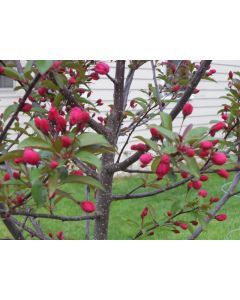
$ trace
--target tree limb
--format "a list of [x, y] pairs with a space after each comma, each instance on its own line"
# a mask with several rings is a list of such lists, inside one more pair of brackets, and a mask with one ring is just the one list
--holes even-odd
[[190, 98], [198, 84], [211, 64], [212, 60], [203, 60], [201, 63], [199, 68], [193, 77], [189, 85], [180, 99], [172, 110], [170, 114], [172, 118], [173, 121], [181, 111], [182, 111], [183, 107]]
[[[240, 172], [238, 172], [235, 176], [227, 192], [225, 193], [221, 199], [216, 205], [212, 211], [211, 209], [210, 215], [213, 217], [207, 217], [205, 220], [206, 223], [208, 223], [214, 218], [216, 214], [226, 203], [234, 194], [234, 191], [236, 187], [240, 181]], [[202, 233], [203, 229], [203, 227], [201, 226], [199, 226], [188, 239], [190, 240], [194, 240], [195, 239]]]

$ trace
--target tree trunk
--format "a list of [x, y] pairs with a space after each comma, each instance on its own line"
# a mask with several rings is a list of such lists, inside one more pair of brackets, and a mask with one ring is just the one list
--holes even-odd
[[94, 229], [94, 239], [97, 240], [104, 240], [108, 238], [108, 227], [109, 217], [110, 203], [112, 192], [113, 173], [109, 173], [106, 169], [107, 169], [106, 166], [114, 162], [114, 154], [103, 154], [102, 161], [102, 170], [100, 174], [100, 181], [103, 186], [105, 189], [105, 191], [98, 190], [97, 194], [97, 198], [96, 209], [99, 214], [101, 214], [101, 216], [95, 220]]

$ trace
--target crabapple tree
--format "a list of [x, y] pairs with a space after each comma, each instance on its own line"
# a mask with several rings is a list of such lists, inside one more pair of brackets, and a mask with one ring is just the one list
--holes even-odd
[[[229, 72], [229, 82], [228, 91], [225, 97], [227, 104], [219, 108], [219, 121], [214, 121], [207, 127], [195, 127], [187, 121], [194, 109], [190, 99], [192, 95], [200, 92], [197, 86], [201, 80], [215, 81], [211, 76], [217, 71], [211, 68], [211, 60], [203, 60], [198, 64], [187, 60], [179, 61], [177, 65], [170, 61], [161, 61], [119, 60], [115, 61], [115, 76], [111, 76], [109, 63], [101, 61], [86, 60], [46, 61], [28, 61], [24, 64], [20, 61], [0, 61], [0, 75], [10, 78], [16, 82], [15, 90], [22, 90], [22, 96], [6, 108], [0, 119], [1, 174], [0, 189], [0, 216], [14, 239], [36, 238], [41, 239], [65, 239], [64, 232], [43, 232], [40, 219], [45, 218], [68, 222], [85, 222], [85, 239], [107, 239], [110, 208], [113, 201], [126, 201], [160, 194], [183, 185], [187, 188], [182, 201], [173, 204], [172, 209], [159, 216], [152, 206], [146, 206], [139, 214], [139, 226], [133, 239], [146, 238], [163, 228], [177, 234], [184, 230], [189, 230], [191, 239], [195, 239], [203, 230], [206, 224], [212, 220], [221, 222], [228, 218], [226, 214], [217, 213], [231, 197], [238, 192], [236, 188], [240, 179], [239, 166], [239, 108], [240, 86], [238, 78], [240, 74]], [[203, 184], [209, 179], [207, 173], [217, 173], [220, 177], [229, 178], [229, 172], [235, 172], [235, 176], [228, 190], [221, 199], [209, 195]], [[139, 97], [130, 98], [129, 94], [136, 70], [140, 69], [145, 63], [150, 63], [152, 68], [153, 84], [149, 84], [147, 89], [139, 91]], [[93, 82], [105, 78], [111, 82], [113, 89], [113, 100], [104, 116], [99, 108], [104, 104], [104, 99], [90, 100], [90, 96], [94, 94]], [[139, 175], [142, 183], [123, 194], [115, 194], [111, 191], [116, 173], [130, 173]], [[58, 205], [63, 198], [79, 208], [79, 215], [58, 214]], [[145, 126], [151, 137], [137, 136], [138, 142], [131, 145], [131, 154], [126, 157], [122, 156], [133, 137], [134, 132], [141, 126]], [[85, 193], [77, 198], [65, 187], [73, 184], [85, 186]], [[177, 133], [173, 122], [178, 115], [182, 116], [182, 125]], [[90, 222], [94, 222], [94, 237], [90, 236], [89, 227]], [[120, 136], [126, 139], [122, 147], [118, 143]], [[185, 221], [185, 215], [192, 216], [192, 221]], [[166, 113], [166, 108], [170, 108], [170, 113]], [[226, 167], [229, 162], [232, 168]]]

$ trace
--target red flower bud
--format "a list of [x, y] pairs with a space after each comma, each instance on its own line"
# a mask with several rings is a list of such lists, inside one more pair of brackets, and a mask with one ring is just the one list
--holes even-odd
[[225, 169], [219, 169], [217, 172], [218, 175], [222, 177], [227, 179], [230, 175]]
[[17, 180], [20, 179], [20, 173], [18, 171], [14, 171], [13, 174], [13, 178]]
[[187, 230], [188, 229], [188, 225], [184, 223], [183, 222], [180, 226], [183, 230]]
[[76, 78], [75, 77], [71, 77], [68, 81], [68, 84], [71, 85], [78, 83], [77, 82]]
[[75, 170], [71, 172], [72, 175], [83, 176], [84, 176], [84, 172], [81, 170]]
[[81, 201], [80, 206], [84, 212], [89, 213], [91, 213], [95, 211], [95, 204], [92, 202], [88, 200], [86, 200], [82, 202]]
[[209, 193], [205, 190], [202, 190], [198, 192], [198, 195], [201, 197], [205, 198], [208, 194]]
[[35, 126], [39, 129], [45, 134], [48, 134], [50, 127], [50, 125], [47, 119], [42, 119], [38, 117], [36, 117], [35, 119], [34, 117]]
[[182, 178], [187, 178], [189, 175], [189, 173], [185, 171], [183, 171], [180, 173]]
[[9, 173], [5, 173], [3, 177], [4, 182], [5, 181], [9, 181], [11, 178], [11, 177]]
[[180, 85], [174, 85], [171, 90], [174, 94], [175, 93], [179, 91], [181, 87]]
[[200, 146], [203, 150], [207, 150], [212, 148], [213, 147], [213, 143], [210, 141], [202, 141], [200, 142]]
[[24, 151], [23, 156], [23, 161], [26, 163], [33, 165], [37, 165], [40, 161], [41, 158], [40, 157], [39, 153], [38, 153], [30, 148], [26, 148]]
[[227, 215], [225, 214], [218, 214], [220, 215], [216, 215], [215, 218], [217, 221], [225, 221], [227, 219]]
[[227, 159], [226, 155], [224, 153], [220, 152], [215, 152], [212, 156], [212, 158], [211, 159], [213, 164], [218, 165], [222, 165], [226, 163]]
[[202, 181], [203, 182], [208, 181], [208, 176], [206, 175], [201, 175], [200, 177], [200, 181]]
[[228, 78], [230, 81], [233, 77], [233, 72], [231, 71], [230, 70], [228, 74]]
[[190, 222], [192, 223], [191, 224], [195, 226], [199, 225], [198, 224], [198, 221], [194, 220]]
[[32, 105], [28, 103], [25, 103], [22, 108], [22, 112], [28, 113], [26, 112], [28, 112], [32, 109]]
[[103, 62], [98, 62], [95, 66], [94, 71], [99, 74], [104, 75], [108, 74], [109, 72], [109, 65]]
[[48, 113], [48, 117], [50, 121], [55, 122], [57, 119], [59, 115], [59, 113], [56, 107], [54, 106], [52, 106], [49, 111]]
[[161, 179], [170, 171], [170, 165], [162, 162], [161, 161], [156, 170], [156, 174], [160, 180]]
[[202, 182], [198, 180], [196, 181], [191, 182], [193, 183], [193, 188], [197, 190], [199, 190], [202, 186]]
[[24, 197], [20, 195], [17, 195], [14, 202], [16, 205], [20, 205], [23, 204], [24, 200]]
[[63, 240], [64, 238], [64, 236], [63, 231], [58, 231], [60, 232], [56, 233], [56, 235], [59, 240]]
[[191, 115], [193, 111], [193, 107], [190, 103], [186, 103], [184, 106], [182, 111], [184, 118], [189, 115]]
[[215, 136], [216, 132], [217, 132], [225, 128], [225, 124], [223, 122], [219, 122], [215, 124], [211, 127], [210, 132], [209, 132], [211, 136]]
[[196, 94], [200, 92], [200, 90], [196, 88], [195, 87], [193, 94]]
[[150, 128], [150, 130], [152, 137], [158, 139], [163, 140], [163, 136], [160, 134], [156, 128]]
[[186, 155], [189, 157], [193, 157], [195, 154], [195, 150], [191, 148], [188, 148], [186, 151]]
[[172, 211], [167, 211], [167, 213], [168, 217], [172, 217], [173, 214]]
[[218, 197], [211, 197], [210, 200], [211, 205], [213, 203], [215, 203], [217, 202], [221, 199]]
[[57, 161], [53, 160], [52, 160], [50, 164], [50, 168], [53, 169], [57, 168], [59, 164], [58, 163]]
[[59, 115], [56, 120], [57, 131], [60, 132], [58, 131], [63, 131], [61, 132], [65, 131], [67, 122], [65, 121], [67, 120], [63, 119], [65, 118]]
[[146, 154], [142, 154], [139, 159], [141, 163], [143, 163], [145, 165], [149, 164], [152, 160], [153, 158], [152, 154], [148, 153], [144, 153]]
[[24, 161], [22, 157], [19, 157], [14, 159], [14, 163], [18, 164], [23, 163], [24, 163]]
[[141, 215], [142, 221], [148, 214], [148, 207], [145, 207], [142, 212]]
[[98, 99], [97, 102], [96, 100], [97, 106], [102, 106], [104, 104], [102, 99]]
[[209, 155], [209, 151], [207, 150], [202, 150], [199, 154], [200, 157], [203, 158], [208, 156]]
[[171, 160], [170, 156], [167, 154], [163, 154], [161, 158], [161, 162], [165, 164], [169, 164]]
[[43, 97], [45, 97], [48, 91], [47, 88], [43, 87], [40, 87], [38, 90], [39, 95]]
[[222, 112], [221, 116], [224, 121], [227, 121], [228, 117], [228, 114], [223, 112]]
[[70, 137], [66, 136], [62, 136], [60, 139], [61, 143], [64, 148], [66, 148], [70, 147], [70, 146], [73, 142], [73, 141]]
[[140, 144], [135, 144], [131, 146], [131, 150], [142, 151], [146, 151], [147, 150], [147, 146], [145, 144], [139, 143]]
[[0, 66], [0, 75], [3, 75], [5, 70], [4, 67]]

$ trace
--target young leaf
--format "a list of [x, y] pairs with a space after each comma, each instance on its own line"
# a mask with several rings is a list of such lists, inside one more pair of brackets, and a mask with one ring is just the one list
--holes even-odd
[[53, 62], [53, 60], [36, 60], [35, 63], [39, 70], [41, 74], [42, 74], [46, 73], [51, 66], [52, 66]]
[[93, 178], [89, 176], [85, 176], [69, 175], [68, 177], [62, 180], [62, 184], [73, 183], [80, 183], [85, 184], [90, 186], [95, 187], [99, 189], [104, 190], [104, 189], [100, 182]]
[[194, 157], [189, 157], [184, 155], [184, 158], [186, 162], [190, 173], [196, 177], [198, 178], [200, 175], [200, 171], [197, 163]]
[[31, 192], [32, 197], [35, 202], [38, 208], [39, 207], [45, 206], [44, 205], [48, 198], [48, 194], [47, 190], [44, 186], [42, 182], [38, 180], [37, 180], [33, 182]]
[[160, 112], [161, 120], [161, 126], [172, 131], [172, 119], [170, 115], [164, 112]]
[[80, 150], [80, 151], [76, 153], [76, 157], [80, 159], [82, 161], [86, 163], [92, 165], [90, 166], [95, 166], [99, 171], [101, 168], [101, 160], [95, 155], [91, 153], [86, 151]]

